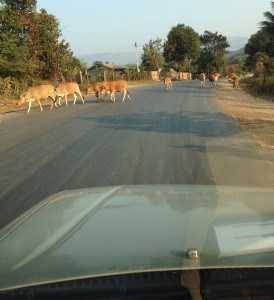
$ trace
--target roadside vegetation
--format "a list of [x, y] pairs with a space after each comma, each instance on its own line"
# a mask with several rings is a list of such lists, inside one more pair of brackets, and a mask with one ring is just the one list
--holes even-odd
[[[232, 72], [242, 77], [247, 73], [253, 76], [242, 80], [245, 86], [252, 87], [253, 92], [273, 95], [274, 88], [274, 2], [270, 2], [272, 10], [264, 13], [265, 19], [259, 24], [260, 28], [257, 33], [253, 34], [240, 53], [229, 56], [227, 49], [229, 45], [226, 37], [216, 32], [205, 31], [201, 36], [192, 28], [184, 24], [178, 24], [170, 29], [165, 42], [158, 38], [152, 39], [143, 46], [143, 52], [139, 69], [134, 65], [128, 65], [124, 74], [117, 74], [117, 79], [136, 80], [149, 80], [150, 71], [158, 71], [160, 78], [169, 74], [171, 69], [180, 72], [191, 72], [195, 78], [200, 72], [210, 73], [216, 71], [225, 76]], [[0, 105], [18, 97], [27, 87], [45, 83], [57, 84], [62, 81], [72, 81], [76, 80], [74, 75], [80, 71], [87, 75], [85, 64], [75, 57], [68, 43], [63, 39], [58, 19], [54, 16], [47, 13], [46, 9], [37, 10], [37, 0], [0, 0]], [[96, 61], [92, 64], [99, 67], [104, 63]]]

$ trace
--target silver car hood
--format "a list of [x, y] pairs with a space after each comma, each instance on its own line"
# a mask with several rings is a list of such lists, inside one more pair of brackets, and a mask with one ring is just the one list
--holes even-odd
[[[274, 188], [252, 188], [216, 186], [182, 185], [145, 185], [143, 186], [117, 186], [65, 191], [45, 199], [0, 231], [0, 291], [21, 287], [66, 280], [138, 272], [208, 268], [274, 266]], [[194, 257], [188, 258], [188, 249], [193, 249]]]

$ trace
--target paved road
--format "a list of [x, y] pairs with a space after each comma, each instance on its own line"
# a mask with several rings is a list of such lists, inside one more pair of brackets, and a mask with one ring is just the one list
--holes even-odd
[[174, 82], [173, 91], [165, 91], [164, 85], [155, 85], [131, 89], [132, 101], [119, 102], [123, 94], [117, 94], [117, 103], [113, 104], [109, 101], [96, 104], [94, 96], [89, 96], [83, 106], [79, 100], [76, 106], [63, 107], [51, 111], [47, 106], [42, 113], [35, 108], [27, 115], [26, 110], [2, 115], [2, 123], [0, 123], [0, 179], [1, 183], [0, 196], [0, 228], [20, 213], [47, 196], [61, 190], [97, 186], [128, 184], [212, 184], [274, 187], [274, 153], [260, 147], [243, 133], [238, 123], [226, 115], [215, 99], [215, 90], [209, 87], [201, 88], [197, 81]]

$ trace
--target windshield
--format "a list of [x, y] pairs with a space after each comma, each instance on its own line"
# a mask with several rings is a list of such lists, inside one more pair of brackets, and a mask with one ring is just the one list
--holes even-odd
[[0, 290], [65, 280], [143, 272], [164, 272], [226, 268], [273, 267], [274, 219], [272, 200], [274, 196], [274, 102], [273, 0], [239, 1], [234, 5], [225, 1], [174, 1], [169, 5], [163, 1], [139, 1], [133, 5], [127, 1], [96, 3], [84, 0], [77, 2], [73, 1], [1, 0], [0, 5], [0, 234]]

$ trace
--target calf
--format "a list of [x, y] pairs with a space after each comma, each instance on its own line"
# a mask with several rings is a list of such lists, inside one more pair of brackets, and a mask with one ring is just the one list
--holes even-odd
[[60, 83], [55, 89], [55, 94], [57, 97], [59, 106], [61, 106], [61, 98], [64, 97], [66, 102], [66, 105], [68, 105], [67, 98], [68, 95], [73, 94], [74, 98], [73, 106], [74, 105], [75, 105], [77, 97], [76, 94], [78, 94], [81, 98], [84, 105], [84, 98], [81, 92], [77, 83], [73, 82], [74, 83]]
[[22, 103], [27, 102], [29, 103], [29, 107], [27, 111], [29, 114], [32, 103], [32, 102], [37, 101], [40, 107], [41, 111], [43, 111], [43, 109], [40, 100], [42, 99], [46, 99], [50, 97], [53, 102], [52, 103], [51, 108], [53, 107], [53, 103], [57, 108], [55, 97], [55, 95], [54, 86], [50, 85], [39, 85], [41, 86], [30, 87], [27, 91], [27, 92], [23, 94], [19, 97], [19, 101], [16, 105], [21, 105]]
[[214, 72], [210, 74], [209, 77], [208, 76], [210, 83], [211, 81], [212, 86], [216, 86], [218, 78], [220, 77], [220, 73], [216, 72]]
[[164, 83], [166, 86], [166, 90], [171, 90], [172, 88], [172, 84], [171, 77], [167, 76], [166, 78], [165, 76]]
[[[90, 94], [95, 93], [97, 100], [96, 100], [98, 103], [99, 99], [99, 93], [101, 93], [101, 89], [105, 86], [106, 86], [107, 82], [105, 81], [101, 81], [103, 82], [96, 82], [91, 85], [91, 86], [86, 88], [86, 95]], [[101, 98], [100, 100], [102, 100]]]
[[233, 88], [237, 87], [235, 86], [238, 85], [239, 81], [239, 77], [234, 73], [232, 73], [226, 76], [226, 77], [231, 84], [232, 84]]
[[206, 74], [204, 73], [200, 73], [199, 76], [201, 86], [205, 86], [205, 84]]
[[119, 92], [123, 91], [124, 93], [124, 97], [123, 95], [122, 103], [124, 100], [126, 95], [128, 96], [128, 100], [132, 100], [130, 99], [130, 95], [127, 89], [127, 82], [123, 80], [119, 81], [112, 81], [108, 82], [102, 87], [101, 88], [101, 93], [110, 93], [111, 95], [111, 101], [115, 102], [115, 92]]

